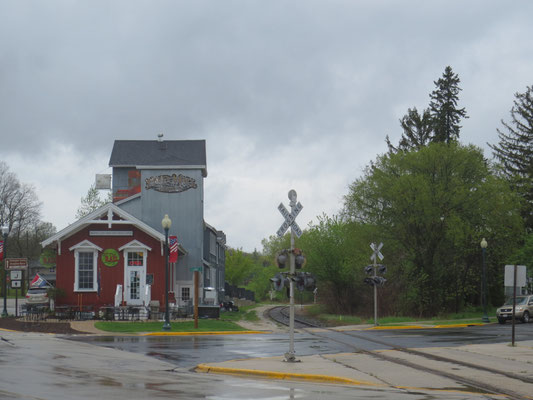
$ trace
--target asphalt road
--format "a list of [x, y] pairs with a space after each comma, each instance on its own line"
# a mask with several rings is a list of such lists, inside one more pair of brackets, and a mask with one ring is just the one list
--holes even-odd
[[[148, 356], [78, 341], [60, 339], [53, 335], [0, 331], [0, 399], [48, 399], [52, 400], [93, 399], [126, 399], [130, 400], [154, 398], [163, 399], [190, 399], [235, 400], [245, 399], [264, 400], [297, 399], [350, 399], [403, 400], [460, 399], [471, 400], [493, 398], [474, 393], [459, 393], [454, 391], [436, 392], [404, 388], [371, 388], [337, 385], [249, 379], [193, 373], [186, 368], [176, 368], [174, 359], [167, 362]], [[184, 341], [171, 341], [164, 343], [157, 341], [148, 346], [163, 351], [173, 347], [187, 347], [189, 352], [206, 346], [213, 353], [233, 354], [225, 349], [218, 351], [230, 342], [226, 340], [221, 342], [217, 340], [208, 345], [203, 341], [192, 341], [186, 346]], [[243, 352], [250, 341], [240, 341]], [[123, 338], [127, 344], [134, 342], [129, 338]], [[229, 347], [235, 349], [238, 344], [232, 343]], [[261, 337], [255, 339], [261, 342]], [[181, 353], [175, 348], [174, 352]]]
[[[201, 363], [218, 362], [242, 358], [266, 357], [282, 355], [290, 348], [288, 334], [261, 334], [257, 335], [182, 336], [145, 337], [81, 336], [72, 337], [71, 340], [79, 341], [109, 348], [123, 350], [152, 357], [169, 362], [179, 367], [189, 368]], [[354, 348], [364, 350], [376, 350], [389, 349], [396, 346], [410, 348], [456, 346], [468, 344], [511, 343], [511, 323], [504, 325], [495, 324], [462, 328], [451, 328], [404, 330], [365, 330], [340, 333], [327, 330], [315, 330], [301, 331], [295, 335], [295, 349], [297, 355], [327, 354], [354, 351]], [[515, 327], [515, 341], [526, 340], [533, 338], [533, 323], [527, 324], [518, 323]], [[376, 341], [391, 344], [376, 343]]]

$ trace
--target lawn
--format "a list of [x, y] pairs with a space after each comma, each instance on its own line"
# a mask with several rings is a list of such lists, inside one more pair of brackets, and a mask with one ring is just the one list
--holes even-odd
[[[160, 332], [163, 332], [163, 321], [134, 321], [136, 322], [125, 321], [121, 322], [117, 321], [100, 321], [95, 323], [96, 328], [104, 331], [118, 333]], [[171, 328], [170, 332], [200, 332], [223, 331], [242, 331], [246, 330], [235, 323], [228, 321], [201, 319], [198, 322], [198, 328], [194, 329], [194, 321], [171, 321]]]

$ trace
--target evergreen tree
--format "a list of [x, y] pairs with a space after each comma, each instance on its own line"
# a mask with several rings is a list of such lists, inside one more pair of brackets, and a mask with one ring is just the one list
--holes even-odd
[[493, 151], [493, 155], [499, 162], [502, 174], [510, 183], [512, 188], [518, 192], [523, 200], [522, 207], [522, 215], [529, 231], [533, 231], [533, 110], [533, 85], [526, 88], [525, 93], [516, 93], [515, 96], [514, 104], [511, 110], [511, 122], [507, 123], [502, 120], [503, 130], [498, 129], [499, 143], [496, 145], [489, 145]]
[[466, 114], [465, 108], [457, 109], [459, 91], [463, 90], [458, 86], [460, 82], [458, 75], [454, 73], [451, 67], [447, 66], [443, 74], [442, 78], [434, 82], [436, 88], [430, 95], [430, 107], [431, 117], [433, 121], [433, 142], [443, 142], [448, 143], [459, 138], [460, 127], [459, 123], [462, 118], [469, 118]]
[[459, 93], [462, 89], [458, 86], [460, 82], [458, 75], [454, 74], [451, 67], [447, 66], [441, 78], [433, 83], [437, 86], [430, 96], [430, 102], [429, 107], [420, 114], [416, 108], [408, 109], [407, 113], [400, 121], [403, 132], [397, 147], [391, 144], [389, 137], [385, 137], [389, 149], [389, 153], [395, 153], [402, 151], [418, 150], [434, 142], [443, 142], [448, 143], [458, 139], [461, 126], [459, 124], [461, 118], [468, 118], [464, 108], [458, 109], [457, 106]]
[[390, 152], [393, 153], [400, 151], [408, 151], [414, 149], [419, 149], [428, 144], [431, 138], [432, 128], [432, 122], [429, 109], [424, 110], [421, 116], [418, 111], [416, 108], [410, 109], [409, 108], [407, 113], [400, 121], [403, 132], [398, 147], [393, 146], [390, 141], [387, 135], [386, 140]]

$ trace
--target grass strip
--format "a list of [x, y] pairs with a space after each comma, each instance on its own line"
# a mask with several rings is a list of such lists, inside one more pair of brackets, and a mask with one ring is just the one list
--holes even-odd
[[171, 321], [171, 327], [170, 331], [163, 331], [163, 321], [133, 321], [100, 321], [95, 323], [95, 327], [103, 331], [118, 333], [162, 332], [207, 332], [214, 331], [221, 332], [226, 331], [230, 332], [245, 331], [245, 329], [238, 325], [230, 321], [208, 320], [202, 320], [204, 319], [198, 321], [198, 329], [194, 328], [194, 321]]

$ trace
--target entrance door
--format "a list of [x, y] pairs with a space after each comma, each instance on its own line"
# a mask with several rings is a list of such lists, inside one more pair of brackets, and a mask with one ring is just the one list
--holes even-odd
[[135, 251], [126, 251], [125, 282], [124, 281], [125, 291], [124, 296], [128, 305], [142, 305], [144, 299], [146, 284], [146, 267], [144, 264], [143, 252]]

